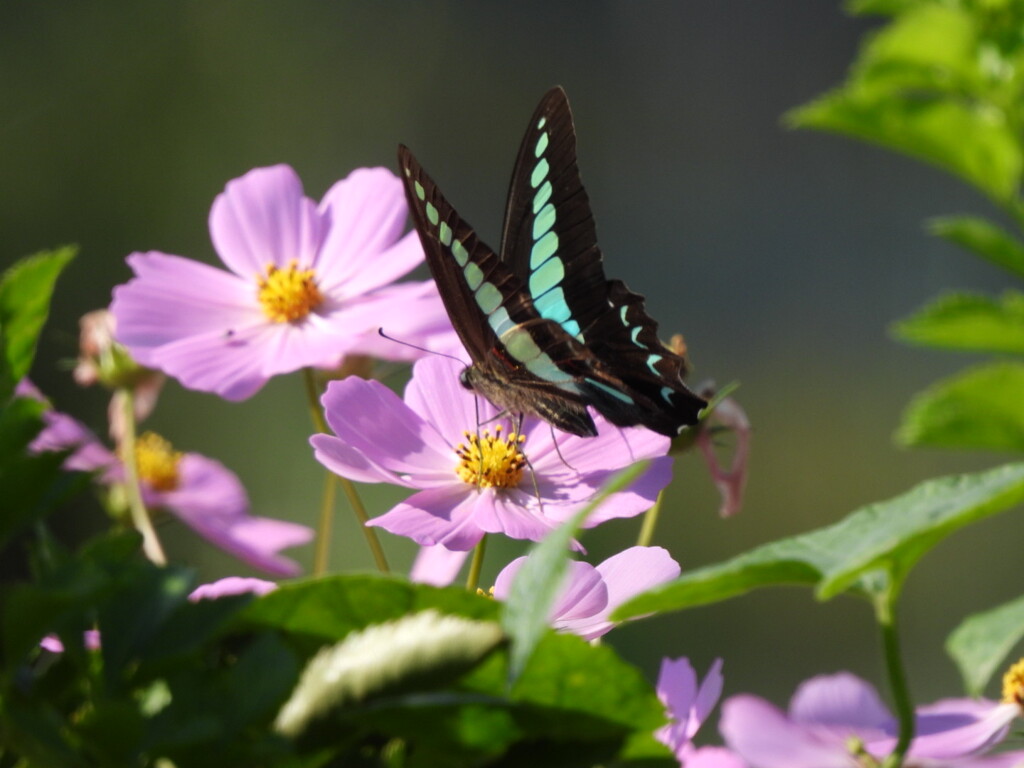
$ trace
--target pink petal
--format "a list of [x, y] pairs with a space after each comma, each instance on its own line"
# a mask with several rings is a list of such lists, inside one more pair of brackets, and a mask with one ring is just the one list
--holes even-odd
[[815, 734], [805, 727], [792, 722], [779, 710], [762, 699], [748, 695], [733, 696], [724, 703], [719, 727], [728, 747], [754, 768], [850, 768], [854, 765], [841, 736], [829, 733]]
[[423, 349], [446, 355], [466, 355], [440, 299], [433, 280], [419, 283], [405, 283], [380, 289], [372, 294], [372, 308], [377, 314], [370, 328], [350, 345], [350, 354], [361, 354], [381, 359], [399, 361], [413, 361], [425, 356]]
[[249, 281], [202, 263], [176, 256], [155, 252], [131, 254], [126, 261], [136, 274], [129, 282], [114, 289], [111, 310], [116, 320], [116, 339], [126, 346], [138, 362], [152, 367], [151, 355], [153, 350], [184, 338], [199, 335], [228, 335], [230, 331], [264, 323], [266, 319], [258, 304], [256, 280]]
[[447, 586], [453, 582], [469, 553], [465, 551], [453, 551], [439, 545], [421, 547], [410, 572], [410, 580], [419, 583], [424, 583], [436, 586]]
[[368, 525], [380, 527], [396, 535], [405, 536], [424, 546], [442, 545], [449, 549], [461, 551], [472, 549], [486, 533], [476, 524], [475, 515], [478, 494], [475, 489], [464, 484], [434, 488], [418, 492], [386, 513], [369, 521]]
[[872, 685], [850, 673], [843, 672], [832, 675], [817, 676], [802, 683], [794, 694], [789, 707], [790, 717], [797, 723], [834, 726], [850, 733], [862, 733], [866, 731], [890, 732], [894, 725], [892, 716]]
[[241, 277], [253, 280], [264, 274], [268, 265], [285, 266], [293, 259], [302, 267], [314, 266], [322, 238], [323, 223], [314, 202], [304, 196], [301, 182], [293, 169], [285, 164], [252, 170], [227, 184], [224, 192], [217, 196], [211, 210], [209, 223], [211, 239], [218, 254], [227, 267]]
[[485, 488], [478, 491], [474, 488], [473, 492], [477, 495], [474, 516], [474, 523], [487, 533], [501, 533], [510, 538], [534, 541], [539, 541], [558, 526], [537, 509], [536, 499], [521, 492]]
[[[954, 759], [984, 752], [1005, 738], [1010, 725], [1020, 714], [1020, 708], [1014, 703], [1002, 704], [991, 701], [980, 701], [968, 699], [947, 699], [928, 706], [917, 708], [915, 737], [908, 754], [916, 758]], [[888, 754], [895, 746], [895, 738], [869, 742], [867, 747], [873, 754]]]
[[196, 601], [207, 599], [216, 599], [222, 597], [243, 594], [263, 595], [275, 589], [277, 585], [273, 582], [251, 577], [227, 577], [210, 583], [199, 585], [189, 596], [189, 600]]
[[333, 291], [336, 286], [342, 299], [358, 296], [391, 282], [423, 262], [424, 257], [417, 235], [413, 232], [398, 241], [409, 215], [400, 179], [386, 168], [362, 168], [354, 171], [346, 178], [334, 184], [325, 195], [320, 206], [321, 213], [330, 223], [322, 248], [318, 271], [324, 287]]
[[629, 599], [653, 587], [676, 578], [681, 570], [679, 565], [664, 548], [633, 546], [609, 558], [596, 567], [607, 587], [608, 593], [608, 613]]
[[691, 752], [685, 759], [685, 768], [746, 768], [745, 764], [739, 756], [722, 747], [702, 747]]
[[[752, 432], [751, 426], [744, 411], [733, 398], [725, 398], [713, 410], [708, 424], [703, 425], [697, 436], [697, 443], [708, 466], [712, 479], [720, 493], [722, 501], [719, 512], [721, 517], [728, 517], [737, 513], [741, 508], [745, 489]], [[730, 466], [726, 469], [719, 461], [714, 450], [713, 442], [716, 429], [710, 424], [718, 424], [723, 428], [736, 434], [736, 441]]]
[[343, 380], [330, 382], [322, 399], [327, 422], [339, 439], [366, 458], [372, 465], [397, 474], [408, 474], [410, 478], [391, 481], [418, 487], [456, 481], [454, 470], [457, 458], [452, 450], [439, 437], [436, 432], [390, 390], [379, 382], [350, 377]]
[[484, 428], [493, 431], [498, 422], [492, 420], [498, 411], [490, 403], [461, 386], [458, 377], [465, 366], [456, 361], [439, 357], [428, 357], [417, 361], [413, 368], [413, 375], [406, 388], [404, 398], [410, 408], [435, 427], [448, 443], [453, 445], [464, 441], [464, 432], [476, 433], [477, 424], [485, 424]]
[[191, 452], [183, 457], [179, 466], [179, 488], [167, 492], [145, 491], [146, 502], [151, 506], [163, 508], [174, 514], [212, 543], [255, 567], [277, 575], [294, 575], [300, 571], [298, 565], [289, 559], [277, 555], [276, 551], [309, 542], [314, 532], [308, 527], [290, 522], [249, 516], [247, 495], [237, 477], [218, 462]]

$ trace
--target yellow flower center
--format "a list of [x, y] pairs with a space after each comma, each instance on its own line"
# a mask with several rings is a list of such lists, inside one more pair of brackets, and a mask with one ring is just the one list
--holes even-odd
[[136, 446], [136, 457], [140, 479], [144, 481], [156, 491], [173, 491], [179, 484], [178, 466], [183, 454], [173, 450], [171, 443], [153, 432], [146, 432], [137, 439]]
[[1014, 703], [1019, 707], [1024, 708], [1024, 657], [1009, 668], [1003, 678], [1002, 703]]
[[527, 459], [520, 449], [526, 438], [512, 431], [506, 439], [501, 435], [502, 427], [497, 425], [493, 437], [487, 429], [480, 436], [464, 432], [467, 443], [461, 443], [455, 448], [459, 461], [455, 472], [465, 483], [481, 487], [511, 488], [519, 485]]
[[313, 269], [299, 270], [297, 260], [293, 259], [283, 270], [270, 263], [266, 269], [266, 276], [258, 276], [258, 298], [265, 314], [271, 320], [278, 323], [299, 321], [304, 318], [323, 301], [323, 296], [318, 288]]

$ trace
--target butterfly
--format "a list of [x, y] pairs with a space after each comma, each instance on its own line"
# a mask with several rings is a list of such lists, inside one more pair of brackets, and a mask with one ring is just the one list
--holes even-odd
[[499, 257], [452, 208], [406, 146], [398, 146], [400, 172], [412, 217], [447, 312], [472, 361], [460, 374], [460, 382], [508, 412], [538, 416], [561, 430], [584, 437], [598, 434], [587, 406], [591, 406], [617, 426], [641, 425], [671, 437], [696, 421], [707, 402], [684, 386], [685, 360], [665, 347], [658, 338], [656, 322], [647, 315], [641, 295], [631, 292], [622, 281], [605, 278], [593, 217], [577, 168], [575, 131], [566, 93], [556, 86], [544, 96], [532, 117], [520, 147], [510, 183]]

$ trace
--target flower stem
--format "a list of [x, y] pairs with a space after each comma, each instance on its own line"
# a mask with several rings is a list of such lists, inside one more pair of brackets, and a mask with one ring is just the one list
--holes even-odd
[[158, 565], [163, 566], [167, 564], [167, 559], [152, 523], [141, 493], [139, 479], [136, 446], [136, 426], [134, 408], [134, 394], [129, 388], [121, 389], [124, 424], [124, 431], [118, 447], [125, 474], [124, 484], [133, 525], [142, 536], [144, 551], [149, 560]]
[[637, 546], [650, 546], [657, 523], [664, 496], [664, 488], [659, 493], [654, 505], [644, 514], [640, 533], [637, 542]]
[[895, 608], [897, 588], [890, 586], [884, 593], [876, 599], [876, 617], [880, 626], [889, 684], [899, 722], [898, 740], [895, 749], [882, 763], [883, 768], [897, 768], [901, 766], [914, 736], [914, 711], [901, 655], [898, 629], [896, 625]]
[[474, 550], [467, 578], [466, 587], [468, 592], [475, 592], [478, 586], [486, 547], [487, 537], [486, 533], [480, 540]]
[[[317, 577], [327, 573], [335, 493], [335, 483], [340, 484], [364, 534], [378, 570], [386, 574], [390, 570], [385, 554], [374, 529], [366, 525], [369, 518], [353, 483], [327, 470], [315, 546], [313, 573]], [[329, 429], [320, 404], [319, 393], [313, 370], [307, 367], [302, 370], [310, 413], [315, 429], [319, 432], [328, 433]]]

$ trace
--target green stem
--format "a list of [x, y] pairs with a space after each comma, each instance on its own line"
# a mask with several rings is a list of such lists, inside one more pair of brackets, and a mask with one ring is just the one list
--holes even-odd
[[[374, 529], [366, 525], [369, 517], [353, 483], [347, 479], [336, 475], [328, 470], [325, 482], [315, 546], [313, 575], [322, 576], [328, 571], [329, 548], [333, 517], [335, 484], [340, 484], [364, 534], [378, 570], [387, 574], [390, 569], [382, 547]], [[309, 409], [314, 426], [318, 432], [325, 433], [329, 432], [320, 403], [318, 389], [312, 368], [304, 368], [303, 374]]]
[[133, 525], [143, 537], [143, 550], [148, 558], [155, 564], [162, 566], [167, 565], [167, 559], [152, 523], [141, 493], [138, 470], [136, 446], [136, 426], [134, 410], [134, 394], [129, 388], [121, 389], [124, 425], [124, 430], [119, 447], [120, 456], [125, 472], [124, 484]]
[[895, 615], [897, 589], [891, 586], [882, 597], [876, 598], [876, 616], [881, 629], [884, 654], [890, 689], [892, 694], [899, 723], [898, 741], [894, 750], [883, 762], [883, 768], [897, 768], [901, 766], [914, 736], [914, 711], [901, 655], [899, 636]]
[[336, 495], [335, 491], [336, 487], [335, 476], [329, 470], [325, 475], [314, 550], [313, 571], [313, 576], [324, 576], [328, 571], [333, 513]]
[[475, 592], [478, 586], [486, 549], [487, 535], [485, 534], [480, 540], [474, 550], [467, 578], [466, 587], [467, 591], [471, 592]]
[[650, 546], [655, 530], [662, 505], [664, 496], [664, 488], [659, 493], [654, 505], [643, 515], [642, 527], [638, 537], [637, 546]]

